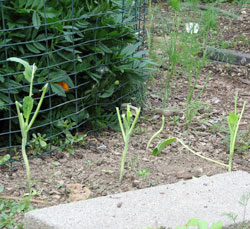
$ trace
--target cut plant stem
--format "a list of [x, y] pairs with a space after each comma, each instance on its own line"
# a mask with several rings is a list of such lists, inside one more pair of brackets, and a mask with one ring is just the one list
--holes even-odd
[[[124, 171], [124, 167], [127, 153], [129, 144], [130, 137], [134, 128], [140, 113], [141, 108], [137, 109], [135, 109], [136, 113], [135, 117], [131, 125], [132, 117], [133, 116], [130, 110], [130, 105], [127, 105], [127, 109], [126, 116], [124, 113], [122, 116], [122, 120], [120, 113], [119, 108], [116, 108], [118, 119], [122, 134], [125, 145], [124, 148], [121, 162], [120, 173], [119, 182], [121, 182], [123, 177]], [[123, 123], [122, 121], [123, 118]], [[124, 129], [125, 127], [125, 131]]]
[[26, 170], [26, 177], [27, 187], [29, 194], [30, 197], [31, 195], [31, 176], [29, 162], [26, 152], [27, 137], [27, 133], [25, 136], [22, 136], [22, 154]]
[[125, 144], [122, 157], [121, 163], [120, 174], [119, 181], [121, 182], [123, 177], [124, 171], [124, 167], [127, 153], [128, 149], [129, 141], [130, 140], [129, 137], [128, 137], [125, 142]]

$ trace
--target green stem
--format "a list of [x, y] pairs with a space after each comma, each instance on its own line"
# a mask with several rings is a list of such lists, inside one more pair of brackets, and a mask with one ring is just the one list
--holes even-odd
[[120, 108], [116, 107], [117, 114], [119, 122], [119, 123], [121, 130], [124, 142], [126, 141], [126, 138], [123, 126], [120, 114], [119, 109]]
[[48, 84], [47, 82], [45, 86], [44, 86], [42, 90], [43, 90], [41, 97], [36, 109], [35, 113], [32, 118], [27, 128], [27, 133], [33, 124], [37, 116], [43, 101], [46, 91], [47, 91]]
[[28, 158], [26, 152], [27, 136], [27, 132], [23, 134], [22, 135], [22, 154], [24, 161], [24, 162], [26, 169], [26, 175], [27, 187], [29, 194], [30, 197], [31, 195], [31, 183], [30, 168]]
[[150, 145], [154, 138], [156, 138], [162, 131], [164, 127], [165, 123], [165, 117], [166, 116], [162, 115], [162, 124], [160, 129], [158, 129], [160, 130], [156, 132], [150, 139], [147, 145], [146, 149], [148, 152], [148, 149]]
[[[234, 153], [236, 139], [239, 126], [241, 119], [243, 115], [246, 103], [245, 101], [243, 104], [243, 105], [240, 115], [239, 119], [238, 119], [236, 127], [233, 132], [232, 134], [231, 132], [230, 147], [230, 154], [228, 167], [228, 171], [231, 172], [232, 170], [232, 161]], [[237, 111], [237, 106], [235, 106], [235, 111]], [[237, 102], [237, 96], [236, 98], [236, 104]]]
[[134, 120], [131, 127], [130, 127], [128, 135], [131, 136], [129, 135], [133, 133], [132, 132], [135, 126], [139, 116], [141, 109], [140, 107], [137, 112]]
[[32, 97], [33, 93], [32, 94], [33, 85], [34, 73], [35, 75], [36, 67], [34, 63], [32, 67], [32, 72], [30, 85], [30, 89], [29, 96]]
[[121, 182], [123, 177], [124, 169], [125, 161], [128, 149], [129, 141], [129, 136], [126, 136], [125, 145], [123, 152], [121, 163], [120, 174], [119, 182]]
[[208, 158], [197, 153], [190, 148], [180, 139], [176, 138], [176, 140], [180, 142], [185, 148], [189, 150], [189, 151], [197, 156], [198, 156], [204, 159], [212, 162], [222, 166], [228, 167], [229, 166], [225, 164], [212, 159]]

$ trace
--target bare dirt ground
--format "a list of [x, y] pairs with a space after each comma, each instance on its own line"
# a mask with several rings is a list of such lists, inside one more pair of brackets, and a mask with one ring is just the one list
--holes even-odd
[[[164, 184], [174, 183], [184, 179], [190, 179], [194, 177], [207, 176], [227, 172], [226, 168], [200, 158], [187, 151], [179, 143], [173, 143], [164, 149], [158, 157], [151, 154], [153, 147], [162, 139], [173, 137], [179, 137], [194, 150], [205, 156], [227, 164], [229, 157], [228, 140], [229, 134], [226, 117], [228, 113], [234, 110], [234, 96], [237, 91], [239, 95], [238, 105], [240, 110], [244, 101], [247, 102], [243, 118], [240, 127], [240, 137], [233, 161], [233, 170], [241, 170], [250, 171], [250, 156], [249, 152], [250, 138], [249, 128], [250, 114], [250, 78], [249, 74], [250, 66], [237, 66], [216, 62], [212, 62], [202, 69], [197, 87], [198, 91], [202, 86], [209, 72], [211, 75], [208, 85], [201, 98], [204, 105], [189, 129], [182, 125], [184, 121], [182, 115], [177, 113], [167, 117], [166, 126], [158, 138], [154, 140], [148, 152], [146, 152], [146, 146], [149, 139], [161, 127], [161, 115], [153, 110], [153, 108], [161, 108], [165, 70], [159, 67], [154, 79], [150, 82], [147, 93], [146, 105], [140, 118], [134, 134], [131, 139], [126, 162], [124, 179], [120, 185], [119, 180], [119, 170], [124, 145], [122, 139], [121, 133], [109, 130], [86, 137], [87, 145], [76, 147], [74, 155], [70, 155], [66, 152], [54, 153], [52, 157], [38, 158], [30, 160], [31, 172], [34, 183], [33, 188], [37, 191], [32, 199], [43, 200], [45, 204], [36, 204], [35, 207], [45, 207], [47, 203], [54, 205], [72, 201], [68, 184], [80, 184], [91, 191], [90, 198], [149, 187]], [[2, 166], [0, 170], [0, 185], [5, 185], [3, 195], [21, 197], [25, 195], [25, 169], [23, 163], [15, 163], [12, 169]], [[228, 41], [235, 41], [235, 37], [244, 34], [249, 39], [249, 24], [250, 8], [239, 9], [240, 17], [230, 24], [230, 28], [221, 36]], [[169, 106], [183, 109], [185, 105], [185, 98], [186, 88], [185, 79], [180, 79], [180, 89], [170, 100]], [[249, 46], [240, 41], [235, 45], [229, 48], [241, 51], [249, 54]], [[223, 28], [228, 25], [229, 19], [222, 17], [219, 26]], [[236, 6], [228, 4], [223, 9], [231, 9]]]

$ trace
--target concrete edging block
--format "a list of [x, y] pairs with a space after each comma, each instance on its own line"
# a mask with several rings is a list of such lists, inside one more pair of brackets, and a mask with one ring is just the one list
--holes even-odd
[[[194, 217], [206, 220], [211, 223], [221, 220], [225, 228], [236, 228], [232, 225], [233, 221], [221, 214], [226, 213], [233, 212], [238, 215], [237, 222], [242, 219], [243, 213], [243, 207], [238, 203], [242, 195], [250, 192], [250, 174], [242, 171], [220, 174], [210, 177], [203, 177], [173, 184], [164, 185], [102, 197], [76, 202], [49, 207], [32, 211], [25, 214], [24, 225], [24, 229], [107, 229], [140, 229], [145, 229], [150, 226], [166, 226], [166, 228], [175, 228], [186, 223], [190, 218]], [[247, 208], [246, 220], [250, 223], [250, 202]]]

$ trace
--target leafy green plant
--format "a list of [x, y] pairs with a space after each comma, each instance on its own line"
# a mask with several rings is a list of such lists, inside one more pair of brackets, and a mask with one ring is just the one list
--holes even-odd
[[237, 224], [236, 221], [236, 220], [238, 216], [239, 215], [235, 215], [237, 214], [231, 212], [227, 213], [223, 213], [222, 216], [226, 216], [232, 220], [236, 226], [235, 227], [235, 228], [240, 229], [248, 229], [250, 226], [250, 224], [245, 222], [246, 220], [246, 210], [248, 203], [250, 199], [250, 192], [243, 194], [240, 199], [239, 203], [243, 208], [243, 214], [241, 223]]
[[[16, 101], [16, 107], [18, 115], [19, 123], [22, 136], [22, 154], [24, 162], [26, 169], [26, 171], [27, 189], [30, 196], [32, 191], [31, 188], [31, 183], [30, 170], [29, 161], [26, 152], [26, 148], [28, 135], [29, 131], [33, 124], [37, 116], [42, 104], [45, 94], [47, 90], [48, 84], [44, 84], [46, 85], [42, 88], [42, 93], [40, 99], [38, 103], [35, 111], [31, 119], [31, 116], [34, 105], [33, 93], [32, 88], [33, 90], [33, 81], [35, 73], [37, 69], [36, 65], [34, 63], [32, 66], [27, 62], [19, 58], [12, 57], [7, 60], [12, 61], [19, 63], [23, 65], [25, 69], [23, 73], [23, 74], [25, 78], [30, 84], [29, 96], [25, 96], [23, 99], [23, 104], [19, 103], [21, 102]], [[22, 108], [23, 114], [21, 111]]]
[[76, 124], [75, 122], [72, 122], [68, 120], [63, 121], [62, 119], [60, 122], [59, 120], [56, 126], [64, 133], [64, 138], [57, 141], [56, 145], [60, 147], [59, 150], [59, 151], [63, 151], [64, 150], [68, 152], [72, 155], [75, 153], [74, 150], [74, 144], [86, 145], [84, 138], [88, 135], [84, 134], [81, 134], [77, 133], [74, 135], [72, 134], [70, 130], [72, 130]]
[[171, 123], [177, 125], [179, 124], [180, 117], [177, 115], [173, 116], [170, 116], [169, 118]]
[[[104, 1], [80, 0], [71, 1], [57, 0], [46, 1], [46, 7], [42, 1], [32, 1], [22, 0], [18, 1], [3, 1], [5, 30], [0, 33], [0, 59], [4, 61], [6, 56], [19, 56], [31, 63], [37, 63], [38, 68], [34, 82], [34, 96], [39, 98], [39, 84], [50, 81], [49, 86], [50, 99], [45, 99], [43, 105], [50, 113], [41, 113], [34, 126], [49, 124], [51, 128], [39, 128], [37, 131], [50, 137], [58, 134], [55, 121], [67, 118], [79, 125], [88, 121], [92, 126], [104, 128], [109, 126], [111, 112], [115, 118], [114, 107], [120, 105], [121, 99], [125, 102], [129, 101], [131, 97], [141, 93], [140, 87], [148, 77], [147, 73], [150, 69], [150, 62], [142, 56], [147, 52], [140, 50], [141, 44], [139, 42], [141, 34], [136, 33], [135, 28], [137, 17], [135, 13], [134, 1], [129, 0], [125, 2], [121, 0]], [[27, 91], [27, 81], [20, 72], [21, 65], [16, 66], [11, 63], [3, 62], [0, 72], [0, 116], [7, 119], [11, 108], [12, 116], [16, 115], [13, 107], [7, 106], [13, 101], [21, 99]], [[18, 121], [11, 118], [12, 130], [18, 129]], [[0, 121], [3, 128], [7, 133], [9, 126], [8, 122]], [[19, 142], [18, 137], [14, 135], [12, 145]], [[7, 142], [0, 141], [1, 146]]]
[[145, 178], [149, 175], [149, 171], [146, 167], [145, 169], [141, 169], [137, 170], [137, 174], [142, 177], [143, 180], [147, 179]]
[[7, 154], [3, 156], [0, 156], [0, 165], [4, 164], [5, 163], [11, 159], [9, 158], [11, 158], [9, 154]]
[[46, 152], [45, 151], [49, 149], [48, 144], [48, 139], [46, 138], [46, 134], [36, 133], [38, 134], [34, 133], [33, 132], [32, 137], [31, 143], [32, 143], [31, 147], [31, 151], [35, 156], [38, 153]]
[[236, 94], [235, 97], [235, 107], [234, 112], [229, 112], [227, 120], [228, 120], [228, 124], [230, 132], [230, 149], [229, 162], [229, 166], [228, 171], [231, 171], [232, 167], [232, 161], [234, 153], [235, 148], [235, 144], [238, 131], [239, 126], [244, 110], [246, 102], [243, 103], [243, 106], [240, 114], [237, 113], [237, 102], [238, 94]]
[[223, 225], [221, 221], [219, 221], [215, 223], [212, 224], [210, 228], [209, 225], [207, 221], [205, 220], [199, 220], [196, 218], [191, 218], [186, 225], [179, 226], [175, 229], [188, 229], [190, 227], [194, 228], [195, 227], [199, 229], [222, 229]]
[[[0, 213], [1, 211], [0, 218], [0, 228], [15, 228], [22, 229], [23, 227], [23, 222], [19, 222], [18, 219], [19, 217], [28, 211], [32, 209], [29, 205], [28, 209], [27, 206], [25, 203], [25, 202], [9, 200], [1, 199], [0, 197]], [[2, 184], [0, 187], [0, 194], [4, 191], [4, 187]]]
[[123, 177], [124, 171], [124, 167], [129, 144], [130, 138], [131, 135], [138, 119], [141, 109], [142, 108], [137, 109], [136, 112], [135, 117], [132, 121], [133, 115], [130, 109], [130, 105], [127, 105], [126, 115], [124, 114], [122, 115], [122, 119], [120, 113], [118, 106], [116, 109], [120, 127], [121, 129], [123, 139], [125, 144], [122, 156], [120, 171], [120, 175], [119, 180], [121, 182]]

